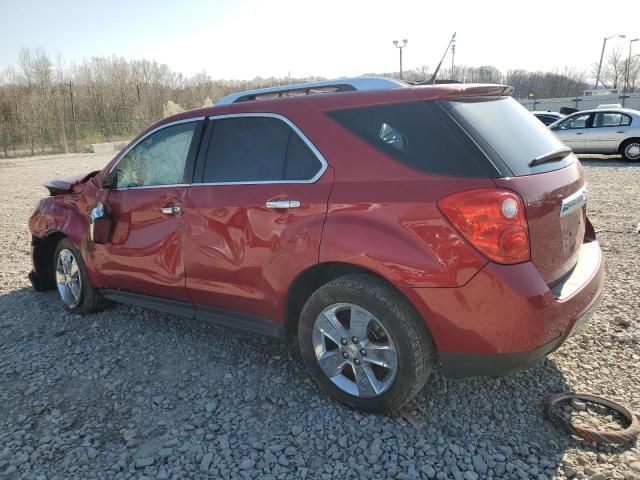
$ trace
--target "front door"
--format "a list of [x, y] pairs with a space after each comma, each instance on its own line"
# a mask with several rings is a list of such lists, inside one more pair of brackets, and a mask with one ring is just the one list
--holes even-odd
[[203, 154], [198, 160], [197, 174], [184, 202], [184, 255], [188, 291], [197, 309], [205, 311], [212, 308], [245, 313], [249, 316], [278, 322], [282, 320], [284, 300], [288, 288], [299, 273], [318, 262], [319, 247], [333, 175], [322, 156], [301, 132], [285, 118], [271, 114], [247, 114], [243, 116], [211, 118], [203, 140]]
[[94, 246], [92, 260], [101, 286], [136, 293], [182, 301], [189, 301], [185, 286], [184, 264], [182, 257], [182, 206], [192, 174], [193, 163], [201, 122], [187, 121], [169, 125], [152, 132], [141, 140], [120, 159], [114, 168], [117, 176], [117, 185], [107, 196], [107, 208], [113, 220], [110, 242]]
[[615, 112], [599, 112], [594, 114], [592, 126], [588, 131], [586, 137], [586, 149], [591, 152], [598, 153], [617, 153], [620, 145], [624, 139], [632, 119], [626, 114]]
[[591, 119], [591, 114], [578, 114], [568, 118], [553, 129], [554, 133], [569, 147], [575, 152], [579, 153], [585, 151], [586, 140], [586, 136]]

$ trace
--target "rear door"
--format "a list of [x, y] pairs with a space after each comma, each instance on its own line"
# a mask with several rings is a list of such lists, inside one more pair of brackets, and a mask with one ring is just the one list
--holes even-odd
[[575, 152], [578, 153], [588, 151], [586, 148], [586, 144], [587, 134], [592, 121], [592, 114], [588, 113], [583, 114], [577, 114], [560, 123], [553, 128], [553, 132], [568, 146]]
[[142, 139], [120, 159], [114, 167], [117, 174], [117, 186], [108, 193], [107, 206], [113, 220], [110, 242], [103, 244], [94, 244], [91, 257], [100, 286], [131, 292], [181, 301], [189, 301], [185, 286], [184, 265], [182, 259], [182, 217], [180, 211], [193, 171], [196, 149], [203, 122], [196, 119], [179, 122], [159, 128]]
[[284, 300], [289, 285], [301, 271], [318, 262], [319, 246], [333, 175], [324, 158], [295, 125], [286, 118], [273, 114], [241, 114], [210, 118], [196, 170], [196, 178], [184, 201], [184, 252], [187, 289], [197, 309], [207, 311], [222, 309], [264, 319], [282, 321]]
[[628, 115], [617, 112], [605, 112], [600, 112], [594, 113], [593, 118], [592, 127], [588, 129], [586, 136], [586, 150], [596, 153], [617, 153], [618, 148], [624, 139], [631, 123], [631, 119]]

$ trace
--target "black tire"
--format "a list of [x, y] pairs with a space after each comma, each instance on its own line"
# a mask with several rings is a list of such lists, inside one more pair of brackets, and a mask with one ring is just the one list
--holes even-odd
[[80, 253], [68, 239], [64, 238], [57, 244], [52, 262], [53, 262], [54, 282], [57, 289], [57, 282], [55, 278], [58, 260], [61, 251], [66, 250], [72, 253], [77, 263], [81, 282], [79, 299], [75, 305], [67, 305], [61, 296], [61, 301], [65, 310], [77, 314], [84, 315], [100, 311], [108, 307], [111, 303], [103, 297], [99, 291], [91, 285], [87, 271], [86, 266]]
[[624, 141], [620, 148], [620, 152], [624, 160], [631, 162], [640, 162], [640, 154], [636, 156], [630, 156], [629, 154], [628, 147], [634, 146], [640, 149], [640, 139], [635, 138]]
[[[336, 279], [324, 285], [311, 295], [305, 304], [300, 317], [298, 333], [298, 343], [304, 363], [316, 383], [332, 397], [351, 407], [366, 411], [394, 411], [414, 398], [427, 382], [434, 367], [435, 357], [435, 350], [432, 339], [428, 332], [420, 315], [403, 296], [384, 281], [373, 276], [364, 274], [351, 274]], [[364, 309], [373, 314], [389, 335], [397, 353], [397, 367], [395, 378], [386, 391], [373, 398], [365, 398], [350, 394], [335, 385], [323, 372], [316, 357], [312, 338], [314, 324], [317, 318], [327, 307], [341, 303], [348, 303]]]

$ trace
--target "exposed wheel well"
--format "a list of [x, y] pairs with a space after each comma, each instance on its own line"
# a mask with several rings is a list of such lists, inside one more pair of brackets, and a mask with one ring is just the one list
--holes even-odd
[[45, 237], [41, 238], [33, 238], [34, 251], [33, 252], [33, 260], [38, 280], [38, 289], [43, 291], [52, 289], [56, 286], [55, 279], [53, 258], [57, 244], [66, 236], [62, 233], [57, 231], [51, 233]]
[[304, 305], [310, 296], [319, 288], [323, 285], [339, 277], [349, 274], [366, 274], [374, 276], [388, 283], [383, 277], [367, 269], [352, 264], [339, 262], [328, 262], [315, 265], [302, 272], [294, 281], [290, 287], [287, 294], [285, 308], [285, 332], [287, 336], [293, 336], [297, 335], [298, 321]]

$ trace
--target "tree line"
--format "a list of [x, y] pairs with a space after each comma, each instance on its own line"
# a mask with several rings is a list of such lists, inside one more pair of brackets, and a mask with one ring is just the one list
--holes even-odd
[[[128, 60], [121, 57], [95, 57], [76, 64], [67, 65], [60, 57], [54, 59], [42, 48], [33, 49], [23, 48], [19, 53], [16, 64], [0, 72], [0, 151], [4, 156], [31, 155], [56, 152], [81, 151], [90, 143], [128, 140], [151, 123], [173, 113], [210, 105], [218, 98], [235, 91], [322, 79], [318, 77], [296, 78], [287, 77], [267, 78], [257, 77], [250, 81], [230, 80], [215, 80], [205, 72], [189, 77], [173, 71], [166, 65], [148, 60]], [[534, 72], [515, 70], [504, 73], [492, 66], [471, 67], [463, 65], [441, 69], [437, 78], [473, 83], [504, 83], [514, 86], [514, 97], [525, 98], [532, 93], [538, 98], [580, 95], [587, 87], [584, 73], [571, 69], [555, 72]], [[620, 82], [620, 55], [607, 60], [600, 76], [605, 84]], [[404, 72], [404, 80], [419, 81], [432, 77], [428, 65]], [[634, 86], [638, 75], [638, 66], [636, 61], [632, 69]], [[370, 74], [398, 77], [398, 72], [378, 73]]]

